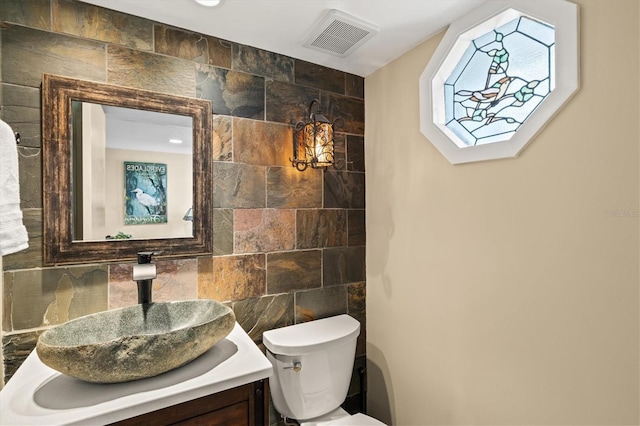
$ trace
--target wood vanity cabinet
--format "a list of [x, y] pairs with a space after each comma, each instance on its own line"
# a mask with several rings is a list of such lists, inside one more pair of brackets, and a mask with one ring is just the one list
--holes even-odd
[[207, 396], [124, 420], [113, 424], [118, 426], [147, 425], [231, 426], [268, 426], [269, 420], [269, 402], [268, 379], [265, 379]]

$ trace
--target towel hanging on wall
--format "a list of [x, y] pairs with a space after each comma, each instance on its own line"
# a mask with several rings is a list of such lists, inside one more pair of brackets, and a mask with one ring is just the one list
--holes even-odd
[[16, 135], [8, 124], [0, 119], [0, 257], [9, 254], [28, 248], [28, 235], [22, 220], [23, 216], [20, 206], [19, 175], [18, 170], [18, 155], [16, 143]]

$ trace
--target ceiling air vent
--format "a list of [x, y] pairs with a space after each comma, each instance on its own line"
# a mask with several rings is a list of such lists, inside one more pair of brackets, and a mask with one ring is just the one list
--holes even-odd
[[377, 33], [378, 29], [371, 24], [337, 10], [330, 10], [318, 24], [310, 32], [304, 40], [303, 46], [341, 57], [345, 57], [349, 55], [357, 48]]

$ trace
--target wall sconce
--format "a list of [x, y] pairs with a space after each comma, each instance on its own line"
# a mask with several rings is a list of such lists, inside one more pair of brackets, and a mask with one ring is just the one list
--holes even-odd
[[295, 168], [300, 171], [304, 171], [309, 165], [314, 169], [321, 168], [325, 169], [332, 165], [336, 166], [334, 156], [334, 126], [343, 120], [337, 119], [331, 122], [319, 111], [319, 107], [320, 103], [318, 99], [313, 99], [309, 106], [308, 112], [309, 120], [296, 123], [293, 141], [293, 154], [294, 158], [290, 160]]

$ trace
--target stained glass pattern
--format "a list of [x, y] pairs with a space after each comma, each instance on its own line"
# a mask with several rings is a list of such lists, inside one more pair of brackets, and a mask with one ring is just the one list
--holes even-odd
[[446, 127], [460, 140], [455, 142], [461, 147], [478, 145], [507, 140], [511, 138], [519, 128], [551, 92], [555, 86], [555, 29], [550, 25], [524, 16], [520, 16], [472, 40], [444, 84], [445, 116]]

